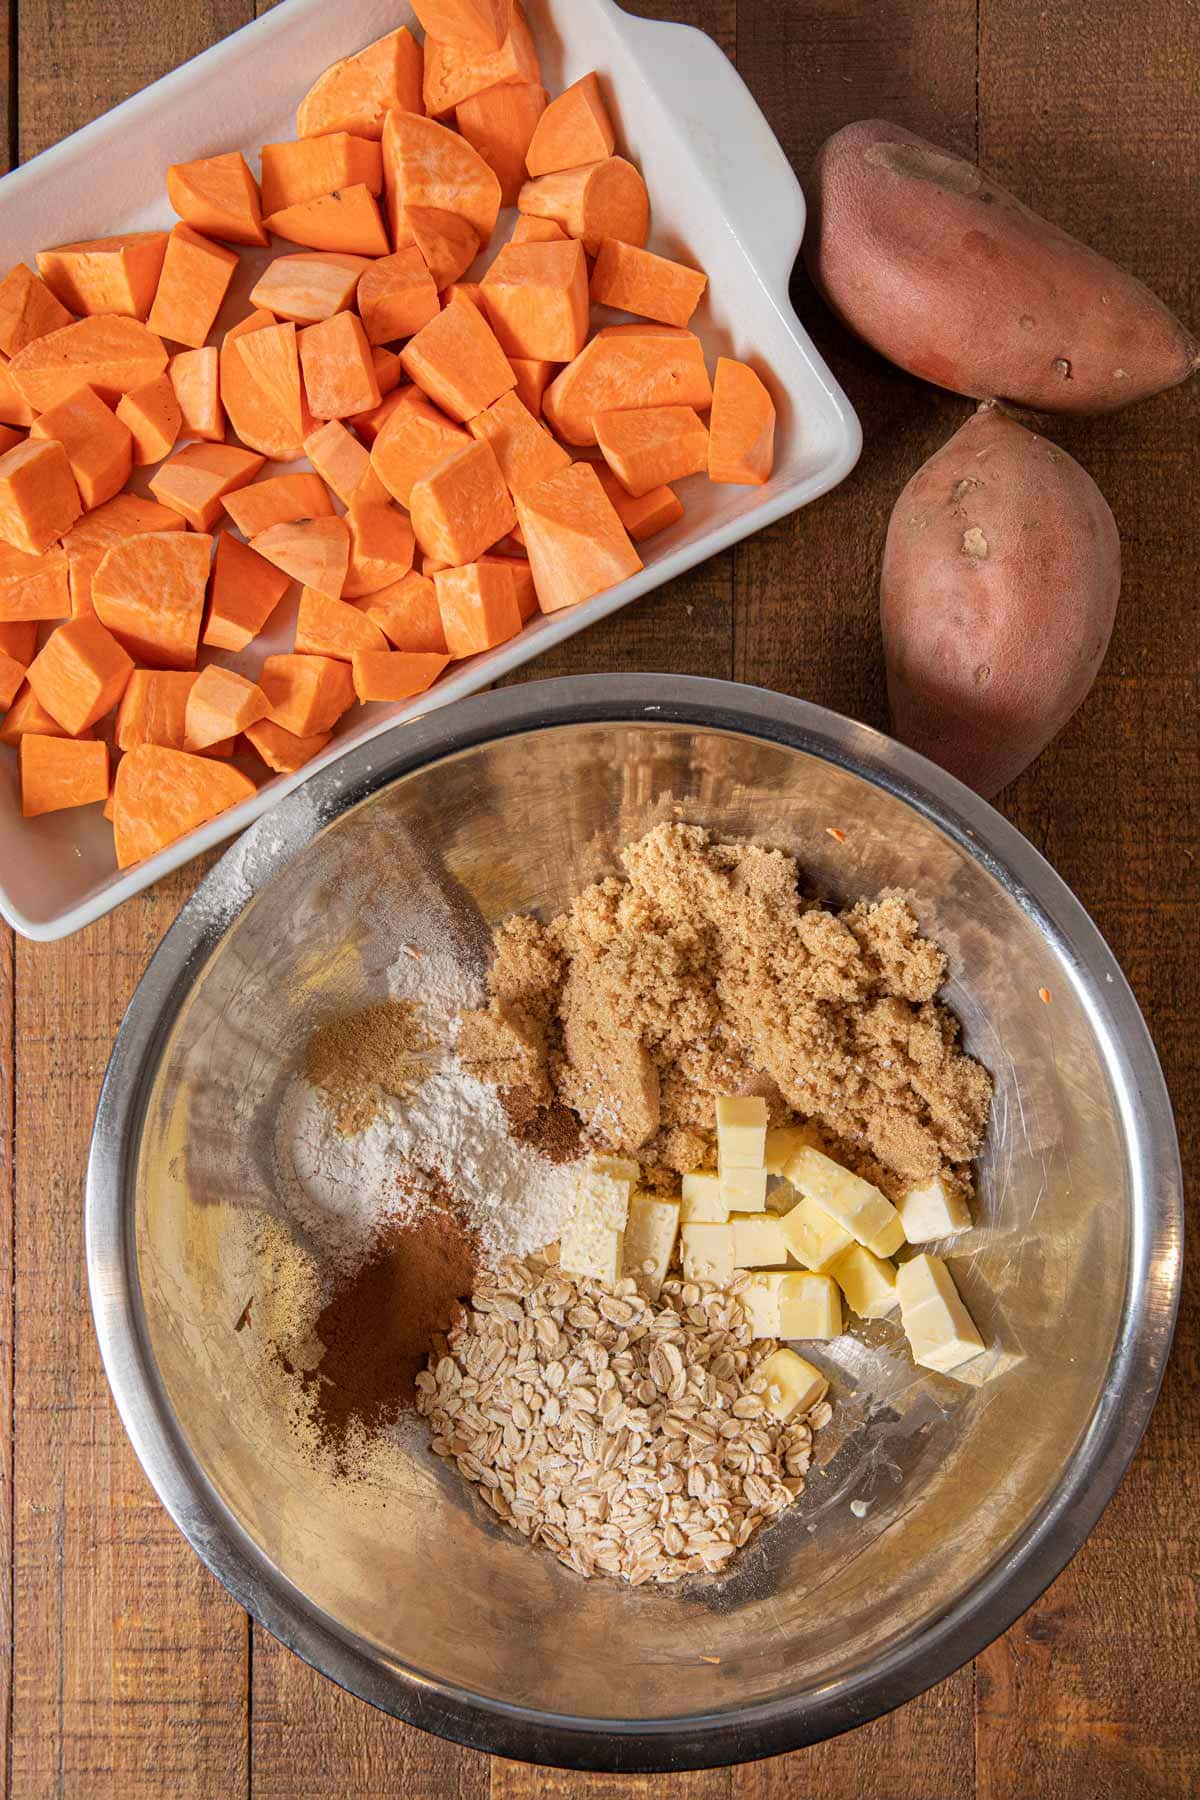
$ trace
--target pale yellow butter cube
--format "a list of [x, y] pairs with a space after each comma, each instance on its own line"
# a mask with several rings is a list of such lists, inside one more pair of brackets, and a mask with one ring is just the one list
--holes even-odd
[[779, 1267], [786, 1264], [788, 1251], [780, 1219], [766, 1213], [730, 1214], [730, 1223], [734, 1236], [735, 1263], [737, 1267], [746, 1269]]
[[812, 1199], [845, 1228], [849, 1235], [882, 1258], [893, 1255], [905, 1241], [904, 1229], [896, 1209], [880, 1190], [814, 1149], [804, 1148], [792, 1159], [786, 1171], [787, 1179], [807, 1197]]
[[840, 1336], [842, 1329], [841, 1296], [836, 1282], [827, 1274], [797, 1272], [787, 1274], [780, 1287], [780, 1336], [790, 1339], [826, 1340]]
[[784, 1214], [781, 1222], [788, 1249], [798, 1262], [815, 1271], [825, 1270], [854, 1240], [850, 1232], [821, 1208], [815, 1201], [805, 1197]]
[[564, 1227], [560, 1243], [559, 1267], [567, 1274], [599, 1281], [610, 1287], [615, 1286], [622, 1269], [624, 1235], [621, 1231], [573, 1218]]
[[721, 1287], [728, 1286], [736, 1268], [732, 1227], [726, 1223], [685, 1223], [680, 1230], [682, 1264], [685, 1278], [691, 1281], [702, 1281]]
[[767, 1187], [767, 1170], [722, 1166], [718, 1176], [721, 1199], [730, 1211], [761, 1212], [766, 1209]]
[[588, 1166], [579, 1172], [576, 1191], [572, 1206], [572, 1214], [592, 1218], [611, 1229], [624, 1229], [627, 1219], [630, 1197], [633, 1190], [633, 1181], [624, 1177], [616, 1176], [593, 1166]]
[[925, 1242], [965, 1232], [973, 1226], [970, 1210], [964, 1192], [954, 1183], [936, 1175], [930, 1182], [909, 1189], [896, 1203], [907, 1240], [911, 1243]]
[[763, 1338], [780, 1336], [780, 1287], [786, 1276], [781, 1272], [751, 1274], [746, 1287], [738, 1293], [737, 1298], [746, 1314], [755, 1336]]
[[728, 1217], [729, 1206], [722, 1196], [719, 1176], [716, 1172], [698, 1171], [682, 1176], [681, 1223], [725, 1223]]
[[828, 1390], [828, 1381], [813, 1365], [790, 1349], [781, 1348], [766, 1358], [754, 1373], [767, 1379], [764, 1398], [767, 1409], [778, 1421], [785, 1422], [797, 1413], [807, 1413], [823, 1399]]
[[948, 1374], [960, 1365], [981, 1353], [984, 1342], [957, 1290], [948, 1268], [941, 1259], [924, 1253], [901, 1265], [896, 1278], [904, 1328], [916, 1364]]
[[680, 1202], [636, 1191], [631, 1198], [624, 1240], [622, 1273], [634, 1278], [651, 1297], [656, 1298], [668, 1271], [678, 1235], [680, 1220]]
[[763, 1169], [768, 1113], [766, 1101], [760, 1097], [728, 1097], [716, 1099], [716, 1111], [719, 1164], [724, 1168]]
[[787, 1126], [768, 1130], [765, 1138], [764, 1165], [770, 1175], [783, 1175], [788, 1164], [801, 1148], [813, 1145], [815, 1134], [810, 1126]]
[[868, 1319], [884, 1317], [900, 1304], [896, 1286], [896, 1271], [893, 1264], [876, 1256], [862, 1245], [853, 1243], [829, 1265], [828, 1272], [838, 1284], [851, 1310], [860, 1317]]

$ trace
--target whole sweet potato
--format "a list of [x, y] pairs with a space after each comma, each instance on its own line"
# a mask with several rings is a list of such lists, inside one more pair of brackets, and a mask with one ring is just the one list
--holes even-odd
[[1146, 286], [1035, 213], [972, 165], [885, 121], [870, 120], [848, 125], [826, 141], [816, 157], [811, 187], [813, 214], [804, 250], [812, 278], [843, 322], [890, 360], [935, 385], [978, 398], [996, 397], [1041, 410], [1074, 414], [1105, 413], [1179, 383], [1200, 366], [1198, 343]]
[[1120, 588], [1120, 542], [1111, 510], [1089, 474], [1063, 451], [990, 404], [985, 404], [911, 479], [892, 510], [881, 578], [881, 617], [890, 701], [896, 735], [989, 798], [1021, 772], [1062, 728], [1087, 695], [1108, 649]]

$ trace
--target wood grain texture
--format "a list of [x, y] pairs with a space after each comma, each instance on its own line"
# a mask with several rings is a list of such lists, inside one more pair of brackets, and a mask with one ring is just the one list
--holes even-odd
[[[12, 1800], [271, 1796], [277, 1800], [776, 1800], [962, 1800], [1171, 1800], [1200, 1790], [1195, 1674], [1200, 1653], [1200, 1287], [1190, 1267], [1179, 1338], [1161, 1402], [1134, 1470], [1072, 1568], [1002, 1641], [910, 1707], [827, 1745], [734, 1770], [647, 1780], [579, 1776], [488, 1759], [429, 1738], [354, 1701], [255, 1630], [195, 1559], [152, 1496], [112, 1408], [94, 1345], [83, 1280], [80, 1195], [88, 1129], [111, 1038], [148, 956], [204, 867], [197, 864], [65, 946], [0, 948], [0, 1558], [15, 1536], [12, 1589], [0, 1573], [0, 1719], [12, 1726], [3, 1784]], [[1192, 0], [1152, 0], [1139, 10], [1103, 0], [1083, 13], [1016, 0], [642, 0], [630, 10], [702, 25], [735, 58], [802, 175], [820, 138], [851, 118], [881, 114], [973, 155], [1038, 208], [1134, 268], [1194, 325], [1200, 318], [1200, 12]], [[1200, 962], [1193, 945], [1200, 890], [1200, 671], [1193, 568], [1200, 513], [1200, 383], [1124, 414], [1052, 431], [1092, 471], [1113, 504], [1125, 541], [1125, 595], [1109, 662], [1084, 710], [1002, 802], [1097, 917], [1147, 1009], [1175, 1099], [1187, 1166], [1197, 1172], [1200, 1134]], [[893, 499], [914, 468], [958, 426], [970, 405], [898, 374], [836, 327], [798, 273], [795, 304], [863, 418], [868, 443], [859, 469], [838, 492], [560, 648], [515, 680], [609, 668], [722, 674], [800, 694], [881, 726], [886, 718], [875, 615], [878, 556]], [[155, 10], [110, 0], [19, 0], [19, 43], [0, 48], [0, 168], [9, 142], [27, 157], [266, 8], [265, 0], [160, 0]]]

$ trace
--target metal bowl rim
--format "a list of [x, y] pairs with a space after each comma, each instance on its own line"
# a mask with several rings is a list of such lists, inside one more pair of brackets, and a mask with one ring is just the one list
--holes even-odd
[[[95, 1328], [111, 1390], [137, 1455], [164, 1506], [202, 1560], [252, 1616], [297, 1655], [357, 1696], [404, 1720], [480, 1751], [546, 1764], [628, 1773], [711, 1767], [780, 1754], [850, 1729], [899, 1706], [945, 1677], [1009, 1628], [1061, 1572], [1094, 1527], [1137, 1450], [1161, 1385], [1179, 1304], [1183, 1234], [1182, 1171], [1169, 1097], [1149, 1032], [1119, 966], [1084, 909], [1042, 856], [986, 802], [935, 765], [876, 731], [804, 701], [723, 680], [663, 675], [553, 678], [472, 697], [359, 747], [293, 794], [217, 863], [165, 936], [130, 1002], [110, 1059], [98, 1104], [86, 1182], [86, 1254]], [[168, 1402], [149, 1343], [136, 1275], [132, 1181], [143, 1114], [167, 1035], [207, 959], [253, 895], [321, 829], [382, 788], [419, 768], [504, 736], [591, 723], [690, 726], [778, 743], [847, 769], [911, 806], [984, 866], [1037, 922], [1086, 1003], [1117, 1089], [1134, 1183], [1135, 1212], [1124, 1313], [1104, 1393], [1055, 1493], [972, 1590], [866, 1667], [819, 1693], [714, 1713], [646, 1721], [599, 1720], [534, 1711], [430, 1679], [365, 1646], [317, 1608], [269, 1562], [225, 1507], [194, 1456]], [[223, 887], [236, 857], [236, 904], [225, 908]]]

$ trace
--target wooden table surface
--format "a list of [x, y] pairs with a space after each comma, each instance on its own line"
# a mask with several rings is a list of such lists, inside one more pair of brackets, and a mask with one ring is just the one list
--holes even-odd
[[[11, 1582], [0, 1581], [0, 1711], [7, 1795], [276, 1800], [549, 1800], [567, 1796], [664, 1796], [666, 1800], [960, 1800], [1135, 1800], [1200, 1792], [1200, 1299], [1193, 1262], [1167, 1384], [1136, 1464], [1083, 1551], [1045, 1597], [978, 1660], [894, 1715], [813, 1750], [731, 1771], [646, 1780], [560, 1775], [464, 1752], [378, 1715], [311, 1672], [252, 1624], [196, 1559], [154, 1499], [112, 1408], [88, 1318], [82, 1238], [82, 1176], [97, 1087], [123, 1010], [154, 947], [205, 868], [197, 864], [57, 947], [5, 940], [0, 958], [0, 1144], [13, 1151], [0, 1170], [0, 1431], [0, 1554], [10, 1558]], [[1200, 321], [1200, 8], [1196, 0], [1097, 0], [1085, 8], [1039, 0], [643, 0], [637, 11], [702, 25], [735, 59], [801, 174], [827, 132], [859, 116], [884, 115], [973, 156], [1041, 211], [1135, 270], [1195, 327]], [[1200, 382], [1119, 415], [1053, 428], [1109, 496], [1125, 541], [1125, 590], [1109, 660], [1084, 710], [1001, 803], [1089, 907], [1135, 985], [1163, 1059], [1193, 1171], [1200, 1123], [1200, 962], [1198, 924]], [[902, 483], [966, 416], [969, 404], [901, 376], [838, 332], [799, 277], [795, 301], [861, 415], [867, 444], [860, 467], [839, 491], [551, 655], [530, 674], [641, 668], [732, 676], [810, 698], [877, 725], [885, 723], [876, 616], [877, 567], [888, 511]], [[0, 158], [26, 159], [249, 19], [254, 0], [8, 0], [7, 72], [0, 62]]]

